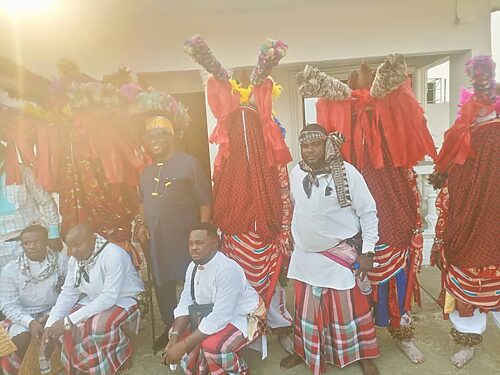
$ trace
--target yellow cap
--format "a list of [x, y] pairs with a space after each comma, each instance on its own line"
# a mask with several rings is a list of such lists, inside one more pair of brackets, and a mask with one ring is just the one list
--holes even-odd
[[166, 117], [162, 116], [155, 116], [147, 119], [146, 118], [145, 125], [145, 129], [146, 131], [154, 129], [161, 129], [159, 128], [165, 129], [170, 133], [173, 135], [174, 131], [172, 123]]

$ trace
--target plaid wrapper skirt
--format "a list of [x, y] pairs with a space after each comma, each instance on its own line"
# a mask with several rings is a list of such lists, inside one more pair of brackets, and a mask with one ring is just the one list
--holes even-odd
[[312, 286], [296, 280], [295, 285], [295, 352], [303, 359], [314, 375], [325, 373], [327, 363], [334, 364], [340, 367], [344, 367], [358, 360], [378, 357], [380, 353], [377, 342], [373, 318], [367, 296], [363, 295], [357, 285], [349, 290], [337, 290]]
[[228, 324], [224, 329], [206, 338], [201, 344], [191, 351], [183, 361], [183, 367], [187, 375], [243, 374], [244, 375], [248, 373], [248, 367], [245, 361], [238, 354], [239, 351], [249, 344], [248, 338], [244, 337], [243, 333], [232, 324]]
[[[4, 375], [17, 375], [21, 366], [22, 362], [22, 358], [18, 354], [16, 350], [8, 355], [0, 357], [0, 365], [3, 370]], [[7, 331], [8, 332], [13, 323], [7, 319], [0, 322], [0, 324], [5, 331], [5, 333], [8, 337]]]
[[[249, 322], [249, 330], [247, 338], [238, 328], [229, 323], [224, 329], [206, 338], [183, 359], [182, 364], [185, 374], [190, 375], [215, 375], [238, 374], [245, 375], [249, 373], [248, 367], [245, 361], [239, 354], [240, 350], [247, 346], [261, 336], [265, 329], [266, 321], [266, 310], [264, 305], [264, 301], [260, 299], [258, 308], [250, 315]], [[187, 337], [191, 331], [189, 327], [183, 332], [182, 338]], [[253, 320], [255, 324], [250, 324]]]
[[126, 309], [115, 306], [91, 317], [73, 330], [63, 334], [61, 360], [68, 375], [76, 375], [80, 372], [93, 375], [114, 375], [126, 362], [132, 354], [133, 350], [131, 342], [124, 329], [127, 323], [135, 323], [139, 317], [139, 311], [136, 305]]

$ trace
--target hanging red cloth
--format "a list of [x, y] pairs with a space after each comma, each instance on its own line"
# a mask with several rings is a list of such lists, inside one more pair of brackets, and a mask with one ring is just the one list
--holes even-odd
[[227, 81], [220, 81], [212, 77], [207, 80], [207, 100], [213, 114], [217, 120], [217, 124], [209, 138], [209, 142], [220, 145], [215, 161], [214, 172], [221, 167], [222, 159], [227, 159], [229, 156], [228, 119], [229, 115], [237, 109], [240, 105], [240, 96], [238, 92], [232, 90], [231, 84]]
[[335, 131], [338, 131], [344, 135], [345, 141], [341, 150], [346, 161], [350, 163], [352, 162], [351, 148], [352, 148], [352, 134], [351, 130], [352, 118], [351, 101], [350, 99], [342, 101], [335, 101], [322, 98], [319, 98], [316, 104], [317, 118], [317, 122], [324, 127], [328, 133]]
[[[373, 98], [373, 120], [375, 125], [379, 123], [382, 128], [394, 167], [403, 167], [412, 168], [427, 155], [436, 158], [436, 150], [432, 137], [429, 132], [423, 110], [416, 99], [411, 87], [409, 78], [395, 90], [380, 99]], [[379, 169], [384, 165], [377, 165]]]
[[32, 124], [24, 116], [16, 114], [4, 125], [3, 131], [6, 142], [5, 166], [6, 170], [6, 184], [9, 185], [22, 183], [22, 178], [19, 167], [19, 160], [18, 155], [23, 163], [36, 168], [37, 162], [34, 152], [34, 137]]
[[62, 156], [63, 158], [62, 145], [66, 143], [64, 136], [65, 131], [61, 128], [64, 124], [48, 124], [44, 123], [38, 125], [37, 154], [37, 160], [38, 160], [36, 172], [37, 180], [38, 184], [43, 187], [45, 191], [52, 192], [58, 190], [58, 183], [61, 161]]
[[460, 114], [451, 128], [445, 132], [443, 144], [439, 154], [436, 159], [436, 171], [445, 173], [451, 162], [462, 166], [468, 158], [476, 156], [471, 145], [471, 126], [475, 121], [475, 117], [481, 113], [488, 114], [495, 110], [494, 104], [483, 104], [473, 97], [462, 105]]
[[[111, 183], [107, 180], [102, 161], [93, 154], [91, 143], [95, 134], [90, 135], [81, 128], [72, 128], [64, 149], [64, 154], [61, 167], [61, 179], [59, 187], [60, 201], [60, 210], [62, 218], [62, 232], [66, 233], [75, 224], [84, 223], [90, 225], [93, 230], [112, 242], [119, 244], [129, 252], [133, 258], [134, 264], [138, 267], [139, 261], [136, 249], [130, 244], [132, 233], [132, 223], [137, 212], [139, 204], [136, 185], [123, 182], [119, 183]], [[131, 165], [124, 162], [124, 168], [134, 174], [138, 171]]]
[[275, 122], [272, 115], [272, 99], [273, 81], [269, 78], [267, 78], [262, 84], [258, 85], [253, 88], [253, 94], [262, 125], [262, 129], [266, 148], [266, 157], [268, 166], [272, 166], [276, 167], [280, 165], [286, 165], [292, 161], [292, 157], [283, 137], [280, 129]]

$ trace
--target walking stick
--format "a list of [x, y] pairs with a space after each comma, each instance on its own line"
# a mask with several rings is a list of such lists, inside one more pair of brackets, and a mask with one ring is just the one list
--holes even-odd
[[151, 316], [151, 324], [152, 344], [153, 349], [154, 347], [156, 335], [155, 332], [155, 316], [154, 312], [153, 293], [152, 288], [153, 290], [153, 282], [150, 269], [150, 262], [149, 247], [147, 243], [140, 241], [141, 248], [143, 249], [143, 253], [145, 256], [146, 262], [147, 280], [149, 285], [148, 289], [149, 297], [149, 308]]

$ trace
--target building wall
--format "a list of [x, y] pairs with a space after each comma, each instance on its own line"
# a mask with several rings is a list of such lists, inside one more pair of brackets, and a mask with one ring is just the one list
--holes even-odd
[[46, 74], [55, 74], [54, 62], [61, 58], [74, 59], [86, 73], [99, 77], [121, 66], [128, 66], [137, 71], [172, 71], [196, 69], [196, 65], [183, 53], [183, 41], [195, 33], [205, 35], [216, 54], [225, 65], [232, 67], [250, 66], [254, 63], [261, 43], [266, 36], [285, 40], [290, 47], [285, 63], [300, 63], [306, 61], [327, 61], [368, 56], [381, 56], [395, 51], [407, 54], [416, 54], [471, 50], [473, 54], [490, 52], [490, 0], [364, 0], [348, 1], [342, 0], [293, 2], [291, 6], [273, 7], [273, 0], [255, 2], [258, 6], [239, 4], [240, 10], [215, 10], [210, 7], [211, 2], [201, 1], [197, 10], [183, 11], [165, 2], [83, 1], [77, 0], [69, 2], [59, 2], [55, 10], [42, 15], [25, 15], [14, 20], [0, 13], [0, 53], [21, 61], [34, 71]]
[[426, 104], [426, 112], [425, 114], [428, 121], [428, 126], [430, 130], [432, 136], [437, 147], [440, 148], [442, 144], [445, 131], [449, 128], [450, 124], [449, 107], [449, 103], [441, 103], [437, 104]]

